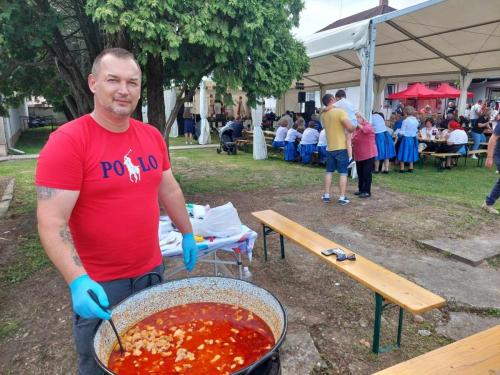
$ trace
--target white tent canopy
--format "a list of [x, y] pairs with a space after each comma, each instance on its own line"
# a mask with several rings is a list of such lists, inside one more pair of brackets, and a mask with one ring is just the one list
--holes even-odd
[[322, 94], [328, 89], [361, 85], [361, 111], [367, 116], [371, 111], [373, 100], [373, 93], [378, 94], [382, 92], [386, 83], [397, 82], [429, 80], [460, 80], [462, 91], [459, 103], [459, 111], [463, 112], [466, 99], [466, 90], [473, 78], [500, 77], [500, 0], [430, 0], [411, 7], [378, 16], [334, 29], [315, 34], [304, 43], [310, 60], [310, 68], [303, 78], [305, 89], [319, 88]]

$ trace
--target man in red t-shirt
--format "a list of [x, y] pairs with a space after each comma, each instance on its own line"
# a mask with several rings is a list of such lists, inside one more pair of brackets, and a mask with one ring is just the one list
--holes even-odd
[[[87, 82], [94, 96], [94, 112], [61, 126], [50, 138], [40, 154], [36, 173], [38, 226], [41, 242], [48, 255], [69, 285], [75, 317], [73, 329], [79, 358], [78, 374], [102, 374], [92, 355], [92, 334], [100, 319], [110, 319], [110, 311], [101, 309], [88, 292], [93, 292], [101, 305], [107, 308], [115, 305], [134, 292], [163, 280], [163, 267], [158, 235], [159, 201], [184, 237], [182, 244], [186, 268], [191, 271], [196, 263], [197, 249], [182, 192], [172, 173], [165, 143], [159, 131], [152, 126], [130, 118], [139, 100], [141, 87], [141, 69], [131, 53], [122, 49], [114, 48], [103, 51], [95, 60]], [[157, 279], [141, 277], [153, 271], [159, 275]]]

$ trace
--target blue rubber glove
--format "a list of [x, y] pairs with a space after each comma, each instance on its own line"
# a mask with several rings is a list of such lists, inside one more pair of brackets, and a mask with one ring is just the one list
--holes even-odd
[[[193, 233], [187, 233], [183, 235], [182, 245], [183, 251], [183, 257], [186, 268], [190, 273], [193, 270], [196, 264], [198, 252], [198, 247], [194, 238]], [[205, 248], [208, 246], [204, 244]]]
[[100, 284], [94, 281], [87, 275], [82, 275], [70, 282], [69, 289], [70, 287], [74, 312], [84, 319], [93, 319], [97, 318], [105, 320], [109, 320], [111, 317], [109, 310], [104, 310], [95, 303], [88, 292], [90, 290], [96, 295], [101, 305], [106, 308], [110, 305], [105, 291]]

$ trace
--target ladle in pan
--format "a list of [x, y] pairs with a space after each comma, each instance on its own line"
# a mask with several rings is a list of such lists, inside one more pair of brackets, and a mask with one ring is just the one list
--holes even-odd
[[[124, 350], [120, 337], [116, 328], [113, 322], [112, 317], [111, 319], [110, 317], [109, 322], [117, 338], [120, 349], [121, 355], [124, 355]], [[89, 295], [93, 300], [103, 311], [108, 312], [108, 310], [103, 307], [100, 303], [96, 295], [92, 290], [87, 291]]]

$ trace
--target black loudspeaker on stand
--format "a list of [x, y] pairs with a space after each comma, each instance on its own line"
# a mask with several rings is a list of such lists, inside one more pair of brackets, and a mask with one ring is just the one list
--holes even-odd
[[301, 91], [299, 92], [298, 93], [298, 103], [305, 103], [306, 99], [306, 92], [302, 91]]
[[315, 112], [315, 102], [314, 100], [310, 100], [310, 101], [305, 102], [305, 114], [304, 118], [306, 121], [306, 122], [310, 121], [311, 117]]

